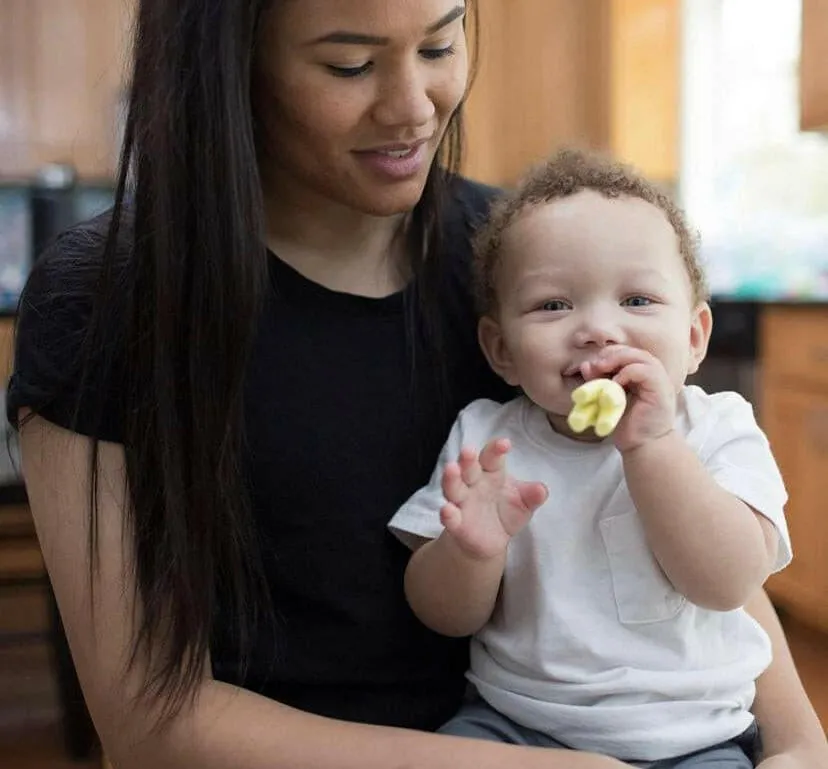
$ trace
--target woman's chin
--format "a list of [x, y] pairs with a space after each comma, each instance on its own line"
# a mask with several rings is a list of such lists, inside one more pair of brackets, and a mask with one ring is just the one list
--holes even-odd
[[424, 188], [424, 182], [412, 180], [403, 183], [365, 190], [361, 194], [351, 197], [350, 206], [367, 215], [379, 217], [389, 217], [411, 212], [418, 204], [422, 196]]

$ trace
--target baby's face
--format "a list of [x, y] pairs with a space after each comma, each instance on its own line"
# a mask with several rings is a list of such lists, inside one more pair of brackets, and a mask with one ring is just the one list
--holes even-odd
[[638, 198], [608, 198], [590, 190], [528, 209], [505, 231], [496, 282], [499, 305], [493, 331], [484, 331], [486, 320], [481, 327], [481, 341], [493, 366], [509, 383], [521, 386], [528, 396], [553, 416], [565, 416], [571, 407], [571, 391], [583, 382], [579, 367], [608, 345], [621, 344], [646, 350], [662, 362], [678, 393], [688, 374], [695, 371], [704, 356], [709, 330], [699, 328], [701, 316], [708, 311], [704, 303], [694, 306], [690, 282], [679, 248], [677, 235], [662, 210]]

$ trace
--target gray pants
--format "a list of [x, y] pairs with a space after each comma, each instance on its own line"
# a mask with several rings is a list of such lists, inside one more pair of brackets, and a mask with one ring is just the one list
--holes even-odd
[[[520, 726], [495, 710], [478, 696], [463, 706], [456, 716], [438, 730], [440, 733], [520, 745], [565, 749], [569, 747], [537, 731]], [[759, 753], [759, 738], [758, 729], [754, 723], [745, 733], [734, 739], [685, 756], [652, 762], [631, 762], [631, 766], [653, 769], [728, 769], [753, 769]]]

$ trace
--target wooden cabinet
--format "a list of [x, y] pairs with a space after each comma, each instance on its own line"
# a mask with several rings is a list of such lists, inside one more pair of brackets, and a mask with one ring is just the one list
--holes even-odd
[[27, 177], [46, 163], [71, 163], [84, 177], [106, 177], [111, 175], [116, 163], [120, 105], [124, 80], [127, 34], [132, 12], [132, 0], [4, 0], [0, 5], [0, 172], [5, 176]]
[[477, 0], [476, 11], [479, 28], [477, 71], [467, 106], [466, 126], [467, 152], [465, 172], [473, 178], [496, 185], [511, 185], [535, 162], [545, 158], [560, 146], [573, 144], [606, 149], [609, 139], [607, 117], [608, 81], [604, 76], [608, 17], [605, 0]]
[[12, 372], [14, 352], [14, 336], [15, 332], [13, 319], [9, 317], [0, 318], [0, 382], [2, 382], [2, 387], [5, 388], [6, 383]]
[[828, 0], [802, 0], [802, 22], [800, 72], [800, 125], [803, 130], [828, 130], [828, 63], [826, 51], [828, 47]]
[[790, 566], [769, 580], [768, 590], [775, 602], [803, 621], [828, 630], [828, 476], [828, 309], [800, 308], [769, 308], [763, 316], [761, 339], [761, 420], [781, 469], [790, 496], [786, 512], [795, 557]]
[[532, 163], [543, 159], [563, 145], [601, 149], [633, 164], [654, 180], [673, 183], [678, 177], [680, 65], [680, 0], [479, 0], [479, 70], [468, 100], [466, 172], [474, 178], [498, 185], [512, 185]]
[[607, 63], [610, 81], [609, 98], [610, 151], [619, 159], [633, 163], [647, 176], [656, 181], [674, 183], [678, 179], [680, 146], [680, 93], [681, 83], [680, 60], [681, 9], [679, 0], [612, 0], [609, 4], [609, 53]]

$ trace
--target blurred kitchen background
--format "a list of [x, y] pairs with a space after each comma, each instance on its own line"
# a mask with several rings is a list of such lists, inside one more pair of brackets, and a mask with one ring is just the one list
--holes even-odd
[[[597, 147], [632, 163], [676, 194], [699, 230], [714, 295], [715, 328], [711, 354], [697, 380], [710, 389], [735, 389], [753, 400], [782, 468], [790, 493], [788, 516], [795, 552], [795, 562], [767, 586], [783, 618], [800, 672], [824, 724], [828, 725], [828, 516], [822, 499], [828, 489], [828, 58], [828, 0], [480, 0], [480, 61], [468, 108], [466, 173], [497, 185], [511, 185], [530, 163], [562, 145]], [[132, 0], [0, 0], [0, 368], [6, 380], [17, 298], [40, 247], [58, 231], [109, 206], [121, 124]], [[0, 442], [0, 768], [23, 769], [100, 765], [94, 734], [77, 687], [15, 464], [14, 435]]]

